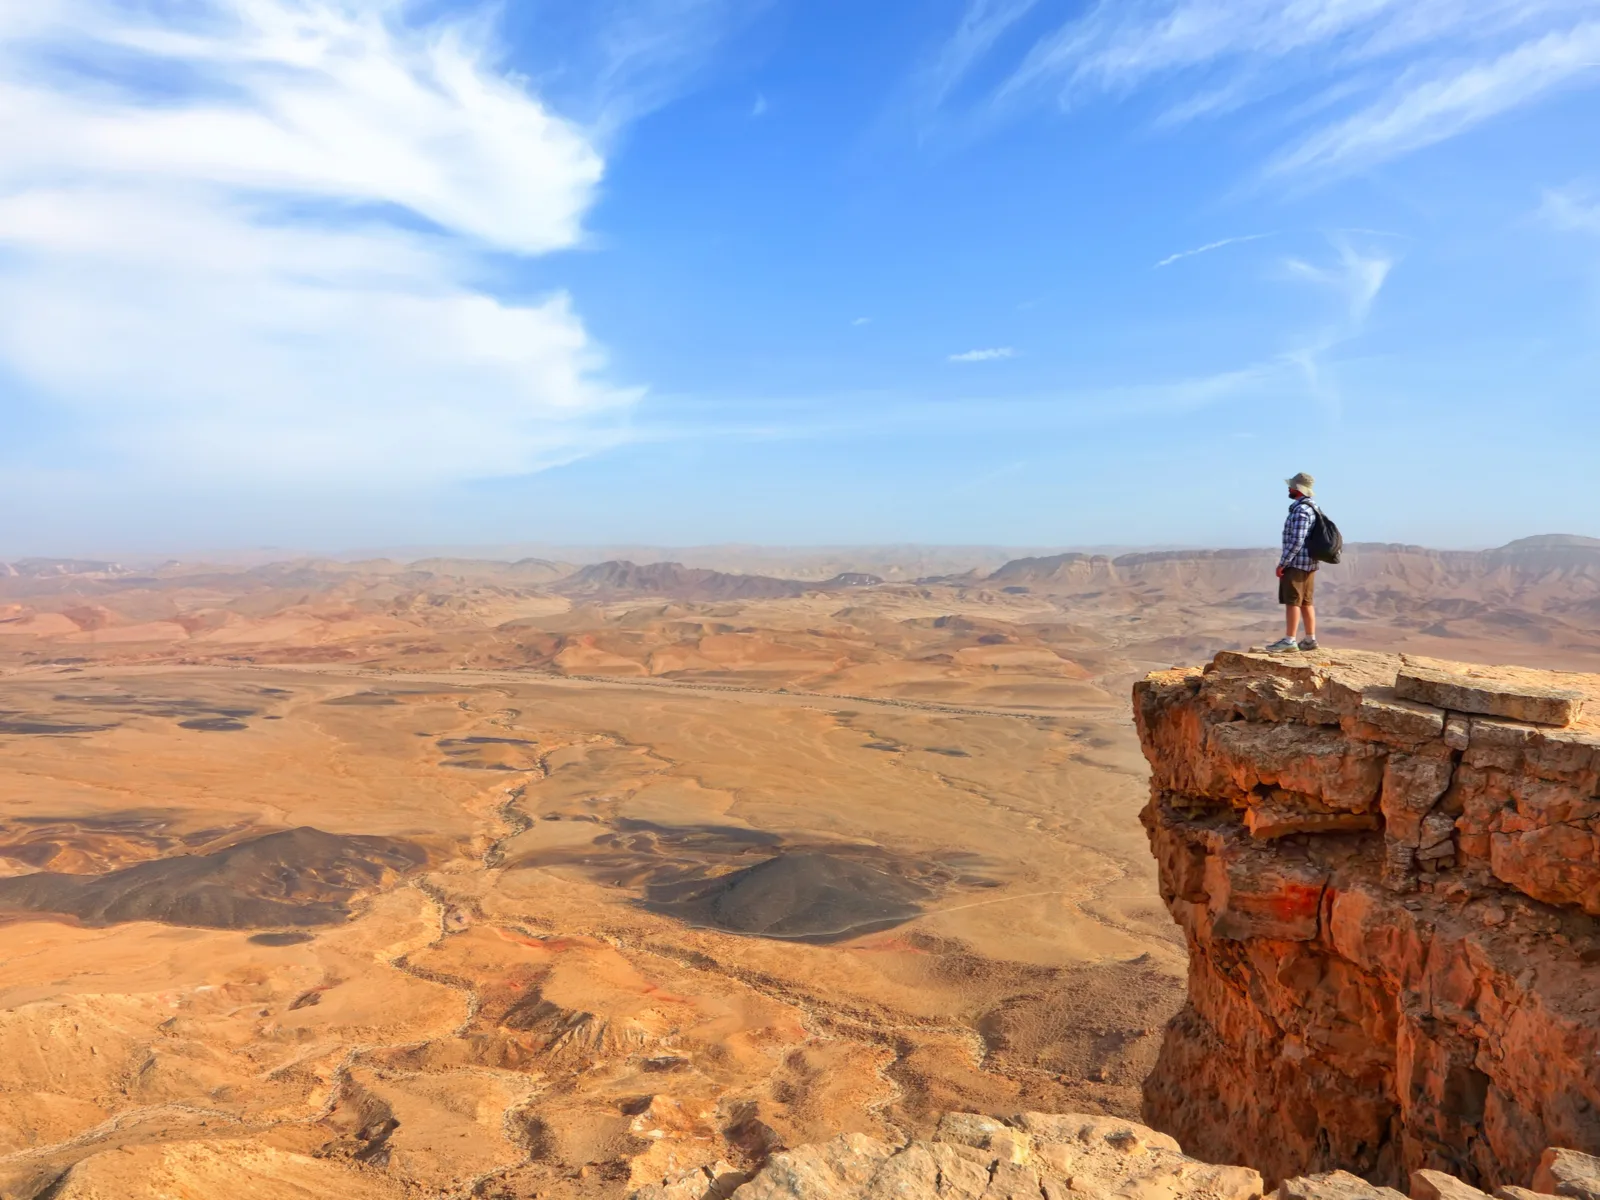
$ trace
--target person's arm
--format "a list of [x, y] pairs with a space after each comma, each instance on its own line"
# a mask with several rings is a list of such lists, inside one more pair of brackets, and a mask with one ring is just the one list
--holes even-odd
[[1309, 504], [1298, 504], [1292, 507], [1285, 524], [1282, 539], [1282, 551], [1277, 571], [1280, 577], [1292, 558], [1300, 552], [1309, 534], [1312, 524], [1311, 510]]

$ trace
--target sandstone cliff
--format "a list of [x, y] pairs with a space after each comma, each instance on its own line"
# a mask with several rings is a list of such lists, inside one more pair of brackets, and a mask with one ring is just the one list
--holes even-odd
[[1271, 1181], [1341, 1167], [1401, 1187], [1419, 1170], [1441, 1170], [1486, 1188], [1529, 1185], [1549, 1145], [1600, 1152], [1600, 721], [1600, 678], [1459, 666], [1357, 652], [1276, 657], [1225, 652], [1207, 668], [1156, 673], [1135, 686], [1135, 717], [1154, 778], [1145, 820], [1160, 867], [1163, 898], [1186, 934], [1191, 958], [1188, 1004], [1169, 1028], [1158, 1066], [1146, 1085], [1145, 1118], [1203, 1159], [1251, 1164]]

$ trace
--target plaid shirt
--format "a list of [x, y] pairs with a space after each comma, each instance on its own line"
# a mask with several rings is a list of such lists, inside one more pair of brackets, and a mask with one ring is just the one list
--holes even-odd
[[1291, 504], [1282, 535], [1282, 553], [1279, 566], [1307, 571], [1317, 571], [1317, 563], [1305, 549], [1305, 543], [1313, 525], [1315, 517], [1313, 502], [1303, 498], [1296, 500]]

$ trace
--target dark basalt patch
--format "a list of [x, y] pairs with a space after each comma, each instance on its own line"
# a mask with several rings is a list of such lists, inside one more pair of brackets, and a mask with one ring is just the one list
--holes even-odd
[[[539, 852], [507, 863], [506, 867], [571, 866], [606, 885], [636, 889], [641, 907], [692, 924], [744, 935], [823, 944], [888, 929], [922, 914], [946, 890], [976, 890], [1000, 885], [980, 872], [985, 865], [978, 857], [959, 850], [916, 859], [871, 844], [813, 842], [790, 844], [773, 832], [728, 825], [670, 825], [619, 818], [587, 846]], [[546, 814], [545, 819], [595, 821], [591, 815]]]
[[122, 693], [100, 694], [74, 694], [64, 693], [53, 696], [54, 702], [98, 709], [112, 709], [146, 716], [172, 718], [230, 718], [237, 719], [259, 715], [258, 707], [229, 703], [220, 703], [192, 697], [165, 697]]
[[647, 907], [695, 924], [709, 925], [736, 933], [817, 943], [827, 943], [893, 927], [921, 914], [936, 890], [875, 866], [821, 851], [784, 854], [716, 878], [654, 886], [647, 890]]
[[258, 933], [250, 936], [247, 941], [252, 944], [273, 947], [283, 947], [307, 943], [314, 940], [314, 934], [302, 931], [279, 931]]
[[396, 686], [388, 689], [363, 691], [329, 698], [320, 702], [327, 706], [389, 706], [401, 704], [406, 698], [419, 698], [449, 696], [457, 696], [461, 694], [459, 690], [447, 688], [411, 687]]
[[247, 730], [247, 724], [231, 717], [208, 717], [191, 719], [178, 722], [180, 727], [186, 729], [205, 732], [225, 732]]
[[93, 927], [143, 920], [175, 925], [236, 929], [279, 929], [328, 925], [346, 920], [358, 895], [386, 885], [427, 863], [426, 851], [412, 843], [388, 837], [335, 835], [306, 826], [244, 841], [208, 854], [190, 854], [152, 860], [99, 875], [76, 875], [46, 872], [0, 879], [0, 911], [60, 915]]
[[29, 719], [15, 713], [8, 713], [0, 717], [0, 735], [49, 736], [64, 736], [103, 732], [117, 727], [115, 723], [103, 724], [69, 723]]

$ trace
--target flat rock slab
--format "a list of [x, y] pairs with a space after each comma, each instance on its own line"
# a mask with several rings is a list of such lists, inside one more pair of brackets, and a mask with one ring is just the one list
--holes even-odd
[[1292, 1178], [1282, 1182], [1274, 1194], [1276, 1200], [1405, 1200], [1403, 1193], [1391, 1188], [1375, 1185], [1347, 1171], [1339, 1170], [1333, 1172]]
[[1378, 814], [1318, 811], [1310, 809], [1290, 798], [1285, 800], [1275, 796], [1254, 800], [1245, 811], [1244, 824], [1254, 839], [1266, 841], [1301, 833], [1333, 833], [1377, 830], [1382, 825]]
[[1393, 691], [1397, 698], [1460, 712], [1492, 716], [1541, 725], [1566, 726], [1575, 723], [1581, 714], [1585, 694], [1576, 690], [1408, 666], [1398, 673]]

